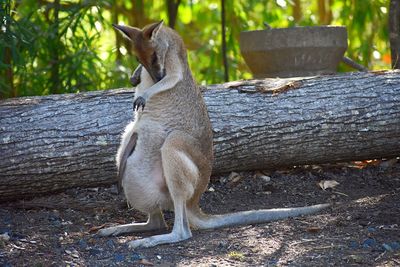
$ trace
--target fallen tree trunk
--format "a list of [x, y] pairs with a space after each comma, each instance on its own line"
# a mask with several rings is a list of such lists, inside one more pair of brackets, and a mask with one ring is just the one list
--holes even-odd
[[[215, 157], [214, 174], [222, 172], [274, 168], [297, 165], [400, 156], [400, 72], [390, 71], [375, 73], [355, 73], [298, 80], [259, 80], [239, 82], [210, 86], [204, 93], [214, 131]], [[132, 117], [133, 90], [112, 90], [77, 94], [57, 95], [11, 99], [0, 102], [0, 201], [23, 198], [77, 186], [95, 186], [113, 183], [116, 175], [114, 159], [121, 132]]]

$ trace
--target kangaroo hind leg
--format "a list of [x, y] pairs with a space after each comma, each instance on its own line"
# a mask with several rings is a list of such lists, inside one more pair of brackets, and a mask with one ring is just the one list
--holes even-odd
[[98, 235], [103, 236], [114, 236], [131, 233], [140, 232], [159, 230], [164, 230], [167, 228], [164, 219], [161, 209], [158, 209], [148, 215], [148, 221], [144, 223], [134, 223], [115, 226], [102, 229], [98, 231]]
[[189, 155], [188, 151], [184, 150], [185, 146], [184, 143], [190, 140], [191, 137], [181, 133], [176, 133], [172, 132], [166, 139], [161, 149], [162, 164], [164, 176], [166, 180], [166, 182], [174, 208], [174, 225], [171, 233], [153, 236], [146, 238], [132, 241], [128, 244], [131, 248], [144, 247], [152, 247], [161, 244], [173, 243], [185, 240], [192, 236], [187, 215], [187, 201], [192, 198], [195, 188], [199, 178], [199, 171], [195, 163]]

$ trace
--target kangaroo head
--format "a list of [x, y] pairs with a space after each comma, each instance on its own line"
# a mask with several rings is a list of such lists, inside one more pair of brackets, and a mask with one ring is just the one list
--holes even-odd
[[165, 64], [165, 60], [169, 45], [166, 33], [162, 30], [163, 21], [151, 24], [146, 26], [142, 29], [123, 25], [118, 25], [112, 24], [115, 28], [122, 32], [124, 36], [130, 40], [133, 44], [133, 50], [138, 60], [146, 69], [155, 83], [161, 80], [166, 75]]

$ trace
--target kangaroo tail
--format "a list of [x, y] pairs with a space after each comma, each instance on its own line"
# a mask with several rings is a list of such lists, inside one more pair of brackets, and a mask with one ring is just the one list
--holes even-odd
[[262, 223], [293, 217], [312, 214], [322, 210], [330, 206], [330, 204], [320, 204], [316, 205], [302, 207], [257, 210], [245, 211], [220, 215], [208, 215], [201, 212], [200, 209], [196, 210], [188, 210], [189, 219], [190, 223], [196, 228], [201, 229], [212, 229], [233, 226], [253, 224]]

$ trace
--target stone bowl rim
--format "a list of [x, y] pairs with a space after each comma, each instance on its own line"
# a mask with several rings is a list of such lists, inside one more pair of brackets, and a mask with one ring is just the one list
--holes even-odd
[[343, 31], [343, 30], [347, 32], [347, 27], [345, 26], [325, 25], [321, 25], [323, 26], [301, 26], [285, 27], [279, 28], [263, 29], [257, 30], [241, 31], [240, 34], [253, 33], [260, 32], [258, 33], [283, 32], [295, 31], [304, 30], [312, 30], [329, 29]]

